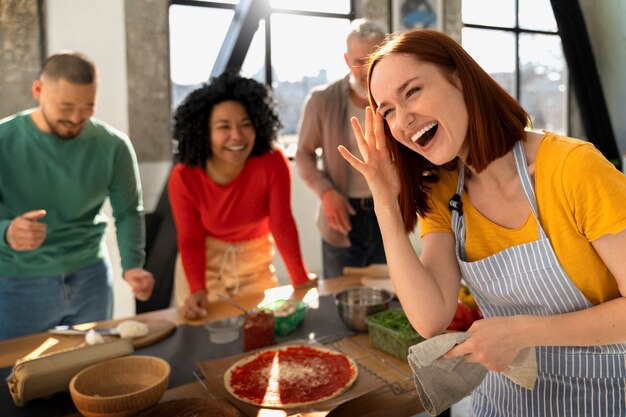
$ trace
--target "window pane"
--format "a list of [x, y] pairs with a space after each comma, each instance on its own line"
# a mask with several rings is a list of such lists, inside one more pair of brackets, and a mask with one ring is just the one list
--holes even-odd
[[189, 92], [198, 87], [200, 83], [208, 81], [212, 69], [234, 14], [232, 10], [225, 9], [172, 5], [169, 9], [170, 51], [170, 70], [172, 81], [172, 107], [176, 108], [180, 102]]
[[246, 77], [253, 78], [260, 82], [265, 83], [267, 82], [265, 75], [265, 55], [266, 51], [265, 46], [265, 20], [259, 20], [259, 26], [253, 38], [250, 46], [243, 63], [242, 64], [241, 75]]
[[516, 72], [515, 37], [513, 33], [497, 30], [488, 30], [468, 28], [463, 28], [462, 33], [462, 43], [464, 48], [488, 74], [489, 74], [505, 89], [513, 96], [516, 97]]
[[239, 2], [239, 0], [198, 0], [200, 1], [210, 3], [217, 3], [234, 4], [238, 4]]
[[539, 129], [546, 129], [562, 134], [566, 134], [567, 88], [567, 70], [560, 40], [559, 35], [521, 35], [520, 36], [520, 60], [521, 84], [520, 101], [533, 120], [534, 128]]
[[295, 10], [308, 11], [334, 13], [339, 13], [346, 14], [350, 12], [350, 0], [317, 0], [313, 1], [309, 0], [270, 0], [270, 6], [274, 8]]
[[462, 0], [462, 21], [466, 24], [471, 24], [506, 27], [513, 27], [515, 24], [515, 0]]
[[[312, 87], [332, 81], [346, 75], [348, 71], [343, 54], [346, 48], [345, 37], [349, 28], [349, 20], [345, 19], [292, 15], [273, 13], [271, 24], [272, 59], [273, 71], [273, 85], [275, 96], [278, 102], [282, 121], [284, 125], [282, 135], [295, 135], [303, 103], [309, 91]], [[295, 142], [295, 136], [283, 140]], [[309, 36], [313, 32], [317, 36]], [[299, 45], [295, 49], [292, 45]]]
[[557, 32], [557, 26], [550, 0], [524, 0], [519, 2], [519, 26], [524, 29]]

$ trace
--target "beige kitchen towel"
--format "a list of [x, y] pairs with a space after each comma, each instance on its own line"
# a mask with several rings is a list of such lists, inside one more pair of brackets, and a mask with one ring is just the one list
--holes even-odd
[[[471, 336], [464, 332], [455, 332], [453, 333], [446, 333], [424, 341], [409, 348], [408, 362], [412, 369], [418, 394], [425, 409], [429, 414], [435, 416], [467, 396], [480, 384], [488, 371], [482, 365], [465, 361], [463, 357], [443, 360], [438, 358]], [[533, 389], [536, 381], [537, 369], [534, 348], [527, 348], [522, 350], [514, 362], [502, 372], [514, 382], [528, 389]]]

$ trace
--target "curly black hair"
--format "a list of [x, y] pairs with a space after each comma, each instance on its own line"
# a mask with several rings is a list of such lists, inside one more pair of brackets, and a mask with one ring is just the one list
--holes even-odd
[[270, 151], [273, 147], [272, 142], [276, 141], [279, 131], [283, 126], [278, 116], [277, 105], [269, 88], [255, 80], [243, 77], [232, 71], [228, 71], [216, 77], [212, 77], [209, 83], [205, 83], [199, 88], [191, 92], [184, 100], [176, 110], [174, 116], [174, 137], [178, 143], [176, 160], [187, 165], [204, 167], [211, 155], [209, 126], [208, 122], [214, 106], [222, 102], [232, 100], [241, 103], [247, 111], [256, 132], [256, 136], [251, 155], [261, 155]]

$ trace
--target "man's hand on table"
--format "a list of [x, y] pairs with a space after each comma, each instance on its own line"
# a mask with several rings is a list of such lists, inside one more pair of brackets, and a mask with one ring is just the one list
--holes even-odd
[[308, 277], [309, 279], [308, 281], [298, 285], [294, 285], [295, 288], [304, 288], [315, 287], [317, 284], [318, 278], [317, 274], [313, 273], [308, 273]]

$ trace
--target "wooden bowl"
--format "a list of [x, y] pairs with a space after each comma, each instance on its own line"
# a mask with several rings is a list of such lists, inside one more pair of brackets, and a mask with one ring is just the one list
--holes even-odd
[[70, 382], [70, 393], [75, 406], [82, 415], [88, 417], [125, 417], [130, 416], [158, 402], [162, 397], [167, 388], [170, 374], [170, 366], [165, 360], [151, 356], [132, 355], [99, 362], [84, 369], [75, 375]]

